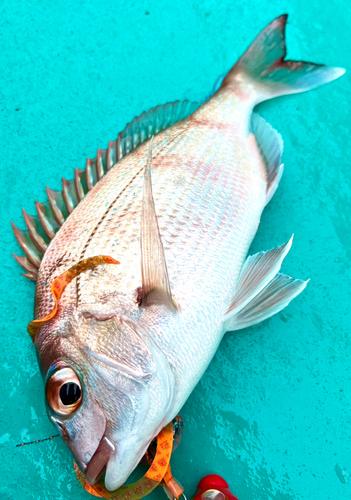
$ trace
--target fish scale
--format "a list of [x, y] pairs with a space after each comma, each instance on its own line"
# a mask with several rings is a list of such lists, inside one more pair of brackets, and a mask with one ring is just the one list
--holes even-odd
[[[105, 487], [111, 491], [119, 487], [136, 467], [151, 441], [178, 413], [211, 361], [225, 332], [251, 326], [279, 312], [306, 287], [307, 282], [280, 273], [280, 267], [292, 244], [292, 240], [279, 247], [245, 258], [257, 230], [263, 209], [273, 196], [282, 174], [282, 138], [272, 127], [252, 112], [257, 103], [276, 96], [308, 90], [342, 76], [344, 70], [310, 63], [286, 61], [285, 36], [286, 16], [281, 16], [267, 26], [216, 88], [216, 92], [199, 107], [187, 102], [169, 104], [142, 115], [126, 128], [106, 151], [99, 151], [96, 160], [89, 160], [85, 171], [76, 172], [75, 181], [64, 181], [62, 193], [48, 190], [49, 204], [40, 204], [39, 219], [25, 215], [28, 233], [15, 228], [15, 234], [27, 257], [15, 257], [34, 280], [39, 263], [34, 312], [38, 320], [28, 325], [34, 339], [46, 387], [75, 380], [80, 398], [60, 416], [60, 400], [56, 393], [47, 392], [46, 404], [49, 416], [71, 449], [79, 466], [92, 485], [105, 469]], [[54, 315], [51, 286], [65, 282], [65, 287], [56, 298], [57, 311]]]
[[[241, 178], [237, 173], [235, 149], [230, 145], [229, 137], [222, 133], [219, 140], [217, 130], [211, 142], [211, 130], [201, 125], [195, 133], [191, 120], [184, 122], [158, 135], [154, 146], [155, 156], [153, 163], [153, 188], [159, 223], [166, 254], [171, 251], [167, 264], [171, 278], [175, 274], [179, 280], [192, 274], [199, 276], [207, 270], [211, 246], [221, 246], [230, 233], [227, 229], [221, 230], [222, 221], [237, 218], [235, 211], [240, 194]], [[57, 266], [51, 280], [70, 266], [86, 257], [106, 253], [121, 261], [127, 272], [120, 267], [108, 272], [117, 272], [120, 289], [134, 292], [140, 284], [140, 246], [139, 241], [143, 180], [142, 173], [144, 168], [146, 144], [116, 165], [81, 203], [56, 235], [44, 257], [37, 288], [40, 290], [41, 281], [49, 281], [44, 268], [57, 258], [57, 241], [67, 243], [58, 251], [71, 255], [62, 266]], [[89, 291], [90, 277], [79, 276], [79, 283], [87, 282], [79, 291], [79, 303], [90, 302]], [[76, 285], [72, 283], [61, 299], [61, 304], [76, 302]], [[194, 141], [204, 151], [203, 158], [190, 159]], [[37, 316], [45, 315], [47, 311], [40, 306], [47, 303], [48, 296], [42, 295], [38, 305]], [[233, 247], [234, 252], [238, 252], [240, 261], [244, 258], [239, 252], [246, 254], [249, 241], [244, 236], [241, 250]], [[262, 184], [260, 201], [257, 206], [257, 219], [264, 204], [266, 186]], [[230, 253], [223, 256], [232, 268], [239, 269], [235, 257]], [[108, 203], [108, 193], [118, 193], [116, 201]], [[184, 186], [173, 180], [178, 174], [184, 181]], [[181, 254], [181, 261], [176, 263], [176, 273], [172, 272], [174, 260], [178, 260]], [[85, 236], [85, 228], [94, 226], [94, 230]], [[198, 264], [194, 262], [193, 251], [199, 255]], [[174, 208], [168, 206], [168, 200], [174, 200]], [[161, 156], [156, 149], [160, 143], [162, 149]], [[203, 227], [213, 228], [208, 235]], [[235, 280], [229, 280], [225, 284], [230, 287]], [[180, 235], [180, 239], [172, 238], [172, 234]], [[96, 301], [95, 285], [91, 285]], [[242, 210], [247, 214], [247, 209], [243, 203]], [[50, 293], [50, 287], [45, 287], [46, 292]], [[171, 148], [169, 156], [165, 153]], [[172, 254], [178, 257], [172, 260]], [[203, 245], [198, 245], [201, 238]], [[224, 169], [223, 162], [228, 164]], [[204, 215], [199, 215], [201, 209]], [[167, 146], [162, 145], [166, 140]]]

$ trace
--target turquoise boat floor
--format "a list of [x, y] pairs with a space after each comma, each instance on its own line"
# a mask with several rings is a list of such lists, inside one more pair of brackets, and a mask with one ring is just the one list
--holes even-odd
[[[133, 117], [155, 105], [181, 99], [200, 100], [207, 95], [218, 76], [228, 70], [266, 24], [281, 13], [289, 12], [287, 37], [289, 57], [351, 68], [350, 31], [351, 4], [344, 2], [266, 1], [165, 0], [52, 2], [3, 0], [0, 7], [1, 76], [0, 81], [1, 171], [1, 260], [1, 301], [2, 323], [0, 445], [0, 492], [3, 500], [81, 500], [90, 498], [75, 479], [70, 453], [61, 439], [15, 448], [18, 443], [45, 438], [56, 433], [45, 413], [42, 381], [26, 326], [33, 319], [34, 283], [23, 278], [10, 252], [21, 253], [11, 232], [10, 221], [23, 228], [21, 207], [34, 214], [34, 200], [46, 201], [45, 186], [60, 190], [62, 176], [71, 179], [75, 167], [84, 168], [86, 157], [94, 157], [98, 147], [104, 148]], [[184, 436], [171, 464], [189, 499], [202, 476], [209, 473], [222, 474], [240, 500], [351, 500], [351, 479], [350, 264], [351, 260], [350, 203], [350, 71], [339, 80], [309, 93], [279, 98], [259, 106], [258, 111], [283, 135], [285, 172], [278, 191], [264, 213], [251, 252], [269, 249], [286, 241], [295, 233], [293, 246], [282, 271], [299, 278], [311, 280], [306, 290], [285, 311], [257, 326], [226, 336], [209, 368], [181, 412], [185, 422]], [[149, 500], [166, 498], [160, 488]]]

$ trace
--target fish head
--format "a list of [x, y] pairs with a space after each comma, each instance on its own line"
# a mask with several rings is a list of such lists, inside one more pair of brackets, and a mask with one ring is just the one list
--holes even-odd
[[100, 317], [66, 310], [61, 312], [52, 320], [42, 325], [35, 342], [40, 365], [45, 383], [46, 406], [49, 417], [72, 452], [80, 469], [84, 472], [88, 481], [93, 485], [105, 471], [105, 487], [111, 491], [122, 485], [138, 464], [152, 440], [173, 416], [170, 412], [174, 393], [174, 375], [166, 358], [140, 325], [123, 316]]

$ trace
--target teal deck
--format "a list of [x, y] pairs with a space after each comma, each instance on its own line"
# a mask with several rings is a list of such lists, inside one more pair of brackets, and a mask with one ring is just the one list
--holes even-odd
[[[309, 93], [279, 98], [260, 105], [258, 111], [282, 134], [285, 146], [283, 157], [285, 172], [279, 188], [264, 214], [251, 252], [269, 249], [286, 241], [294, 231], [296, 240], [282, 270], [301, 279], [312, 278], [305, 292], [281, 313], [258, 326], [226, 335], [210, 367], [182, 410], [185, 426], [183, 441], [174, 456], [172, 470], [190, 498], [201, 476], [211, 472], [223, 475], [240, 500], [351, 500], [351, 447], [350, 280], [351, 244], [350, 221], [351, 168], [350, 147], [350, 27], [351, 5], [344, 2], [268, 1], [190, 0], [122, 2], [113, 1], [63, 2], [3, 0], [0, 9], [1, 78], [0, 83], [2, 267], [1, 282], [2, 337], [0, 363], [2, 386], [0, 422], [0, 491], [3, 500], [81, 500], [90, 498], [75, 480], [70, 453], [61, 439], [18, 448], [17, 443], [44, 438], [56, 433], [46, 416], [43, 397], [43, 386], [26, 326], [33, 317], [34, 283], [20, 276], [20, 269], [10, 252], [20, 253], [10, 228], [10, 219], [22, 228], [21, 207], [34, 214], [34, 200], [46, 201], [45, 185], [59, 190], [62, 176], [72, 178], [74, 167], [84, 167], [86, 156], [93, 157], [98, 147], [104, 148], [134, 116], [156, 105], [179, 99], [199, 100], [207, 95], [217, 77], [230, 68], [261, 29], [275, 17], [288, 11], [288, 57], [344, 67], [349, 70], [343, 78]], [[161, 489], [149, 499], [165, 498]]]

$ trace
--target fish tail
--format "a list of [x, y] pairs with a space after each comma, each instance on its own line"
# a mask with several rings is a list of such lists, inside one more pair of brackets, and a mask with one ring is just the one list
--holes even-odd
[[285, 29], [288, 15], [282, 15], [273, 21], [262, 31], [228, 74], [223, 81], [222, 87], [237, 87], [244, 83], [247, 89], [249, 83], [253, 83], [253, 100], [257, 103], [277, 96], [307, 91], [338, 78], [346, 72], [343, 68], [333, 67], [301, 61], [284, 60], [286, 55]]

